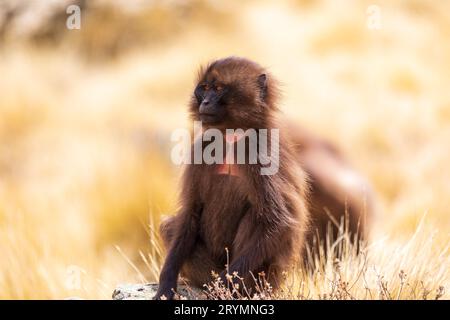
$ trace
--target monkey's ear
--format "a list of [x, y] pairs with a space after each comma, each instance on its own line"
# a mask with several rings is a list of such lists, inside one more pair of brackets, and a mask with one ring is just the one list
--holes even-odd
[[260, 96], [261, 100], [265, 101], [267, 94], [267, 78], [266, 74], [262, 74], [258, 76], [258, 84], [260, 91]]

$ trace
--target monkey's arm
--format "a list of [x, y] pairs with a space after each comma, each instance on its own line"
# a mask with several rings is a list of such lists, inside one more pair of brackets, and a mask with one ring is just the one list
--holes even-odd
[[174, 295], [174, 291], [177, 287], [177, 283], [178, 275], [185, 260], [191, 253], [195, 245], [196, 237], [197, 239], [198, 225], [197, 212], [181, 212], [180, 220], [173, 240], [160, 275], [159, 287], [154, 299], [160, 299], [164, 295], [168, 299], [172, 299]]
[[159, 287], [154, 299], [160, 299], [163, 295], [168, 299], [172, 299], [177, 286], [178, 275], [186, 259], [193, 251], [198, 234], [199, 224], [199, 218], [203, 207], [197, 201], [197, 197], [192, 186], [187, 182], [192, 181], [192, 170], [187, 169], [184, 174], [184, 183], [181, 198], [181, 210], [178, 214], [174, 235], [162, 270], [160, 276]]

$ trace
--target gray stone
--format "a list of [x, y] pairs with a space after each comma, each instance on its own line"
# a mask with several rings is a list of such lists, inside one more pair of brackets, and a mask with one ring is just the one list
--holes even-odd
[[[112, 295], [113, 300], [151, 300], [157, 292], [158, 287], [158, 283], [149, 283], [147, 284], [122, 284], [117, 286]], [[196, 288], [192, 288], [179, 284], [178, 287], [177, 292], [179, 296], [174, 298], [183, 299], [194, 300], [202, 300], [206, 298], [201, 289]]]

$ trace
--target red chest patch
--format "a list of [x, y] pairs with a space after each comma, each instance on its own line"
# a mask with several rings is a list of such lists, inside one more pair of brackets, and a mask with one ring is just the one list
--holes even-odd
[[[238, 167], [236, 164], [232, 163], [227, 163], [227, 158], [231, 158], [232, 159], [234, 155], [231, 157], [227, 157], [227, 155], [225, 155], [224, 163], [222, 164], [216, 164], [216, 173], [221, 175], [242, 176], [239, 172]], [[225, 135], [225, 139], [227, 144], [232, 144], [240, 140], [244, 135], [235, 132], [234, 134], [227, 134]]]
[[216, 171], [217, 174], [228, 175], [236, 176], [240, 176], [239, 171], [237, 168], [238, 167], [234, 164], [217, 164]]

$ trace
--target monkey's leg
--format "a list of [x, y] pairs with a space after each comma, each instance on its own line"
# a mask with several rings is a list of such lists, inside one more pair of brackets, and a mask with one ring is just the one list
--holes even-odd
[[182, 276], [188, 279], [190, 284], [197, 287], [202, 288], [204, 284], [207, 284], [214, 280], [212, 273], [220, 274], [224, 267], [217, 264], [211, 257], [207, 249], [204, 244], [199, 241], [196, 246], [195, 250], [191, 257], [187, 260], [181, 271]]
[[[204, 284], [211, 282], [213, 280], [212, 271], [213, 271], [219, 274], [224, 267], [213, 261], [207, 249], [201, 240], [197, 240], [194, 250], [190, 257], [185, 261], [180, 274], [187, 279], [191, 285], [202, 288]], [[160, 233], [166, 248], [170, 248], [171, 242], [176, 231], [175, 229], [178, 221], [176, 216], [166, 217], [161, 223], [160, 228]]]
[[[239, 274], [239, 276], [244, 278], [244, 285], [249, 293], [256, 292], [256, 287], [263, 287], [265, 281], [269, 283], [275, 289], [279, 287], [281, 283], [281, 272], [287, 270], [282, 270], [278, 261], [271, 259], [267, 261], [263, 261], [262, 263], [244, 274]], [[232, 258], [239, 257], [245, 254], [246, 250], [246, 245], [250, 239], [249, 238], [249, 234], [256, 234], [258, 231], [253, 228], [254, 224], [254, 221], [250, 213], [247, 213], [242, 219], [234, 240], [231, 254]], [[262, 233], [260, 237], [264, 237]], [[230, 270], [231, 274], [234, 270]], [[253, 230], [250, 232], [247, 230]], [[240, 284], [240, 281], [236, 282]]]

